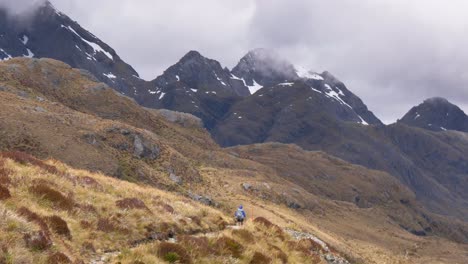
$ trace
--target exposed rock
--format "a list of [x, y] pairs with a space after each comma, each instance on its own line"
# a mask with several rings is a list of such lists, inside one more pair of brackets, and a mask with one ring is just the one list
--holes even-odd
[[182, 178], [173, 173], [170, 173], [169, 177], [170, 179], [171, 180], [177, 184], [181, 185], [183, 182]]
[[147, 158], [153, 160], [157, 159], [158, 158], [160, 153], [160, 149], [156, 146], [152, 144], [146, 142], [138, 135], [134, 135], [134, 156], [138, 157], [139, 158]]
[[174, 123], [176, 123], [185, 127], [198, 127], [202, 128], [203, 127], [203, 123], [201, 119], [191, 114], [174, 111], [169, 110], [165, 109], [155, 110], [159, 114], [168, 121]]
[[245, 191], [249, 191], [253, 189], [253, 186], [251, 184], [247, 183], [242, 183], [241, 185]]
[[294, 209], [298, 209], [302, 208], [302, 206], [296, 202], [292, 200], [287, 200], [286, 203], [288, 207]]
[[194, 200], [206, 205], [212, 206], [216, 205], [215, 204], [211, 197], [198, 195], [197, 194], [189, 193], [189, 197]]
[[95, 85], [88, 88], [92, 91], [95, 92], [103, 91], [109, 88], [110, 87], [103, 83], [99, 83]]
[[48, 111], [46, 110], [42, 107], [37, 106], [37, 107], [34, 108], [34, 111], [38, 112], [45, 113]]

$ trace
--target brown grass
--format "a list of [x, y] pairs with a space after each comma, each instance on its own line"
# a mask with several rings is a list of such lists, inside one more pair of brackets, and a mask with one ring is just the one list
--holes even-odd
[[53, 243], [49, 236], [45, 231], [42, 230], [37, 232], [25, 234], [23, 238], [27, 247], [33, 250], [37, 250], [40, 251], [45, 250], [51, 247]]
[[191, 264], [192, 260], [189, 254], [185, 248], [178, 244], [170, 243], [166, 242], [162, 242], [159, 246], [157, 254], [160, 258], [170, 263], [174, 263]]
[[59, 252], [55, 252], [57, 253], [50, 254], [47, 261], [48, 264], [63, 264], [72, 263], [72, 262], [69, 257], [68, 257], [64, 254]]
[[18, 214], [26, 219], [27, 221], [32, 222], [38, 225], [42, 231], [46, 232], [48, 235], [50, 233], [48, 226], [42, 217], [36, 213], [32, 212], [32, 211], [25, 207], [20, 207], [22, 208], [18, 209]]
[[70, 211], [73, 209], [74, 203], [72, 199], [64, 195], [60, 192], [51, 188], [51, 187], [45, 184], [38, 184], [31, 186], [29, 189], [30, 192], [40, 198], [50, 201], [57, 209]]
[[248, 243], [253, 243], [255, 239], [253, 234], [249, 231], [245, 229], [236, 229], [232, 231], [232, 233], [233, 235]]
[[4, 152], [0, 153], [0, 156], [11, 159], [21, 164], [26, 165], [28, 164], [36, 166], [52, 174], [60, 174], [60, 171], [54, 166], [47, 164], [44, 162], [26, 153], [17, 151], [12, 151], [10, 152]]
[[5, 200], [11, 198], [11, 196], [10, 192], [8, 188], [1, 185], [0, 186], [0, 201], [3, 200]]
[[72, 236], [69, 228], [67, 222], [60, 217], [55, 215], [54, 216], [48, 217], [46, 219], [49, 224], [49, 227], [56, 233], [65, 237], [70, 240], [72, 239]]
[[97, 223], [97, 230], [107, 233], [113, 232], [117, 230], [118, 230], [118, 228], [114, 222], [113, 222], [108, 218], [100, 218]]
[[249, 264], [270, 264], [272, 260], [271, 259], [271, 258], [266, 256], [263, 254], [259, 252], [255, 252]]
[[236, 258], [240, 258], [245, 249], [244, 248], [240, 243], [233, 239], [229, 237], [223, 236], [216, 241], [215, 246], [217, 253], [221, 254], [222, 255], [230, 255]]
[[116, 206], [120, 208], [121, 209], [142, 209], [149, 210], [149, 209], [143, 201], [137, 198], [127, 198], [120, 200], [116, 201]]
[[178, 242], [182, 245], [189, 251], [191, 255], [193, 255], [197, 257], [203, 257], [209, 255], [213, 253], [213, 251], [210, 247], [210, 244], [208, 238], [204, 237], [199, 237], [183, 235], [178, 237]]

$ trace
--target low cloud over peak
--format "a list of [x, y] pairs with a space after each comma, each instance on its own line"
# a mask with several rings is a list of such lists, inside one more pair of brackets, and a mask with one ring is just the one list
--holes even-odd
[[31, 14], [41, 6], [42, 6], [48, 1], [46, 0], [0, 0], [0, 8], [6, 10], [8, 14], [9, 15], [14, 17], [21, 16], [28, 16]]
[[[464, 0], [445, 1], [441, 0], [361, 0], [297, 0], [293, 1], [277, 0], [224, 0], [177, 1], [149, 0], [52, 0], [53, 4], [112, 46], [147, 79], [152, 79], [176, 62], [188, 51], [195, 49], [210, 58], [217, 59], [224, 65], [233, 67], [247, 51], [257, 47], [263, 47], [275, 50], [282, 56], [297, 64], [317, 72], [328, 70], [347, 85], [349, 89], [358, 94], [375, 114], [385, 122], [392, 122], [401, 117], [413, 106], [427, 98], [437, 96], [445, 97], [468, 112], [468, 53], [464, 51], [468, 45], [468, 19], [465, 13], [468, 8], [468, 2]], [[29, 0], [0, 0], [0, 6], [7, 6], [12, 13], [21, 13], [25, 4], [44, 2]]]

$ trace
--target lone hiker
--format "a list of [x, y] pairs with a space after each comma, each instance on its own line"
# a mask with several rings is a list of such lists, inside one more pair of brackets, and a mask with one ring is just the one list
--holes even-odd
[[235, 213], [236, 225], [238, 225], [242, 226], [246, 217], [246, 214], [244, 210], [242, 205], [241, 204]]

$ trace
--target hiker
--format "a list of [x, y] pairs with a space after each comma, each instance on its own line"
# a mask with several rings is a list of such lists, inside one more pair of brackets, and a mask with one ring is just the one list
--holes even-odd
[[242, 205], [241, 204], [235, 213], [236, 225], [238, 225], [242, 226], [244, 221], [246, 217], [246, 214], [244, 210]]

